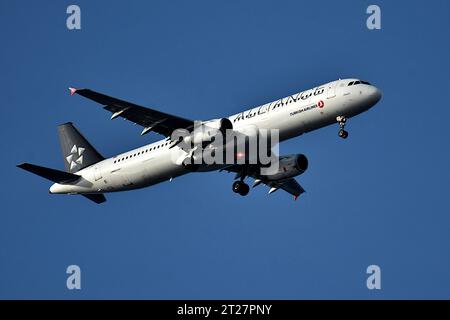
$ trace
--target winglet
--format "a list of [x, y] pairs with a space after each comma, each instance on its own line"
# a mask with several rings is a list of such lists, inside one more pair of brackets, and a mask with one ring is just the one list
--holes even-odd
[[77, 89], [72, 87], [69, 87], [70, 95], [72, 96], [76, 93]]

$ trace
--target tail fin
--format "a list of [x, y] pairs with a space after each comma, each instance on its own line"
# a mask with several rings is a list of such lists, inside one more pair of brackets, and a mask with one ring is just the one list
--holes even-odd
[[81, 177], [78, 175], [74, 174], [49, 168], [27, 163], [23, 163], [16, 166], [20, 168], [40, 176], [56, 183], [70, 183], [76, 181]]
[[66, 171], [71, 173], [76, 172], [84, 168], [103, 160], [104, 158], [86, 139], [75, 127], [71, 122], [69, 122], [58, 126], [58, 131], [61, 149], [65, 165]]

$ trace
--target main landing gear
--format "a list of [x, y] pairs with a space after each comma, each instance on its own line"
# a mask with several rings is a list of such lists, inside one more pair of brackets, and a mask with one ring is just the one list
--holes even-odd
[[345, 116], [337, 116], [336, 119], [339, 124], [339, 127], [338, 136], [344, 139], [345, 139], [348, 137], [348, 133], [345, 129], [344, 131], [345, 125], [347, 120]]
[[242, 180], [238, 180], [233, 183], [232, 188], [233, 192], [240, 194], [241, 196], [245, 196], [249, 193], [250, 189], [249, 185], [247, 184]]

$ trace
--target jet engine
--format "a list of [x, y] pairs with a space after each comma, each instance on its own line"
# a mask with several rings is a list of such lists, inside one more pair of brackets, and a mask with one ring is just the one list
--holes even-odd
[[294, 155], [281, 156], [279, 159], [279, 165], [278, 172], [274, 174], [266, 176], [267, 179], [271, 181], [288, 179], [302, 174], [307, 170], [308, 166], [308, 160], [306, 156], [302, 154], [298, 154]]
[[210, 128], [214, 128], [219, 130], [224, 133], [225, 133], [227, 129], [231, 130], [233, 129], [233, 125], [231, 121], [227, 118], [223, 118], [221, 119], [217, 119], [206, 121], [205, 121], [201, 124], [203, 125]]
[[200, 126], [194, 126], [194, 129], [189, 136], [185, 137], [184, 141], [187, 143], [200, 144], [204, 142], [209, 142], [220, 133], [221, 133], [224, 140], [227, 130], [233, 130], [233, 125], [231, 121], [227, 118], [223, 118], [221, 119], [216, 119], [202, 122]]

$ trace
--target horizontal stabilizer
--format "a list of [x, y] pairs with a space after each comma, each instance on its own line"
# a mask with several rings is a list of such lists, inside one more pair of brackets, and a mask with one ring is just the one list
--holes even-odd
[[83, 194], [81, 195], [92, 201], [98, 204], [105, 202], [106, 202], [106, 199], [104, 195], [102, 194]]
[[70, 183], [76, 181], [81, 177], [78, 175], [74, 174], [49, 168], [27, 163], [23, 163], [16, 166], [18, 167], [35, 174], [56, 183]]

